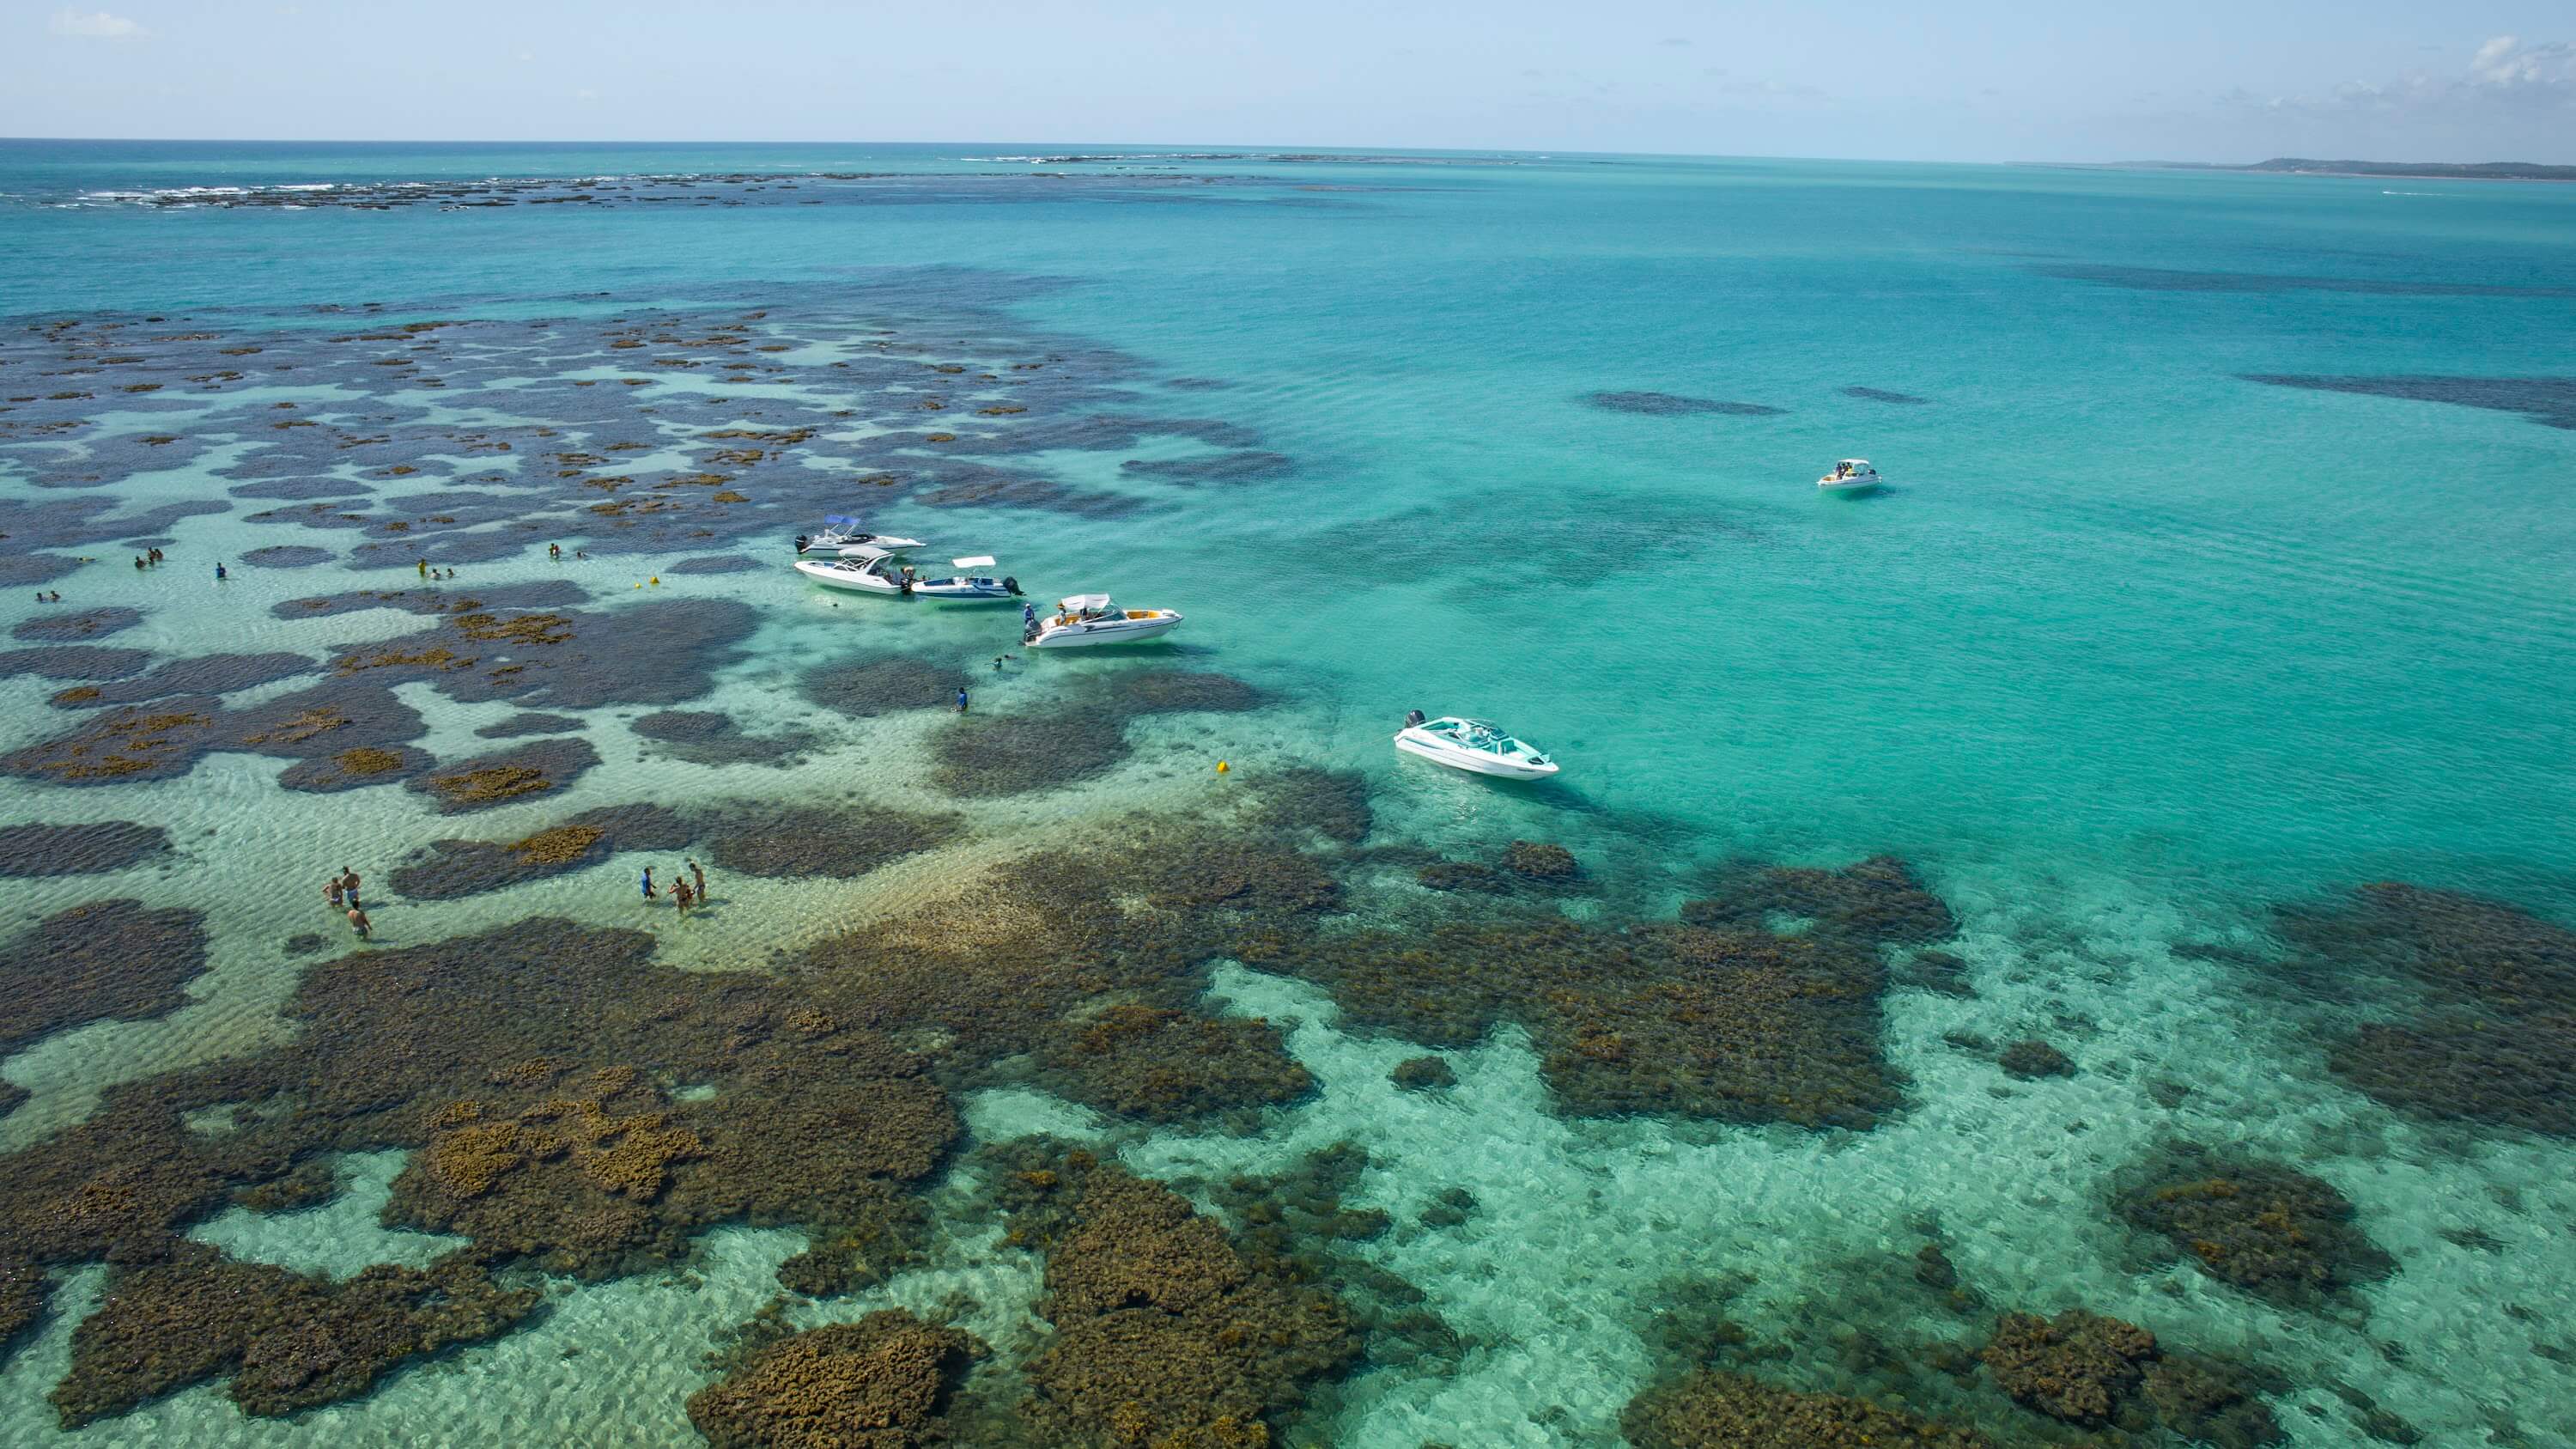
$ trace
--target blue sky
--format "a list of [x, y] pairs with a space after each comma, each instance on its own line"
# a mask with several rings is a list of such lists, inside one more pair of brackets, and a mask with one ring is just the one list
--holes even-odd
[[1933, 4], [1481, 3], [1030, 4], [998, 0], [967, 7], [798, 0], [236, 3], [231, 0], [106, 0], [68, 5], [0, 0], [0, 136], [320, 139], [975, 140], [1493, 148], [1964, 160], [2258, 159], [2269, 156], [2576, 162], [2576, 6], [2558, 3], [2199, 3], [2120, 6], [1969, 0]]

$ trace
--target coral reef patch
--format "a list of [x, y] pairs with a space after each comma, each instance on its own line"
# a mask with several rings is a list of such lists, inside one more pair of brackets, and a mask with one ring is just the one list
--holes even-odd
[[0, 950], [0, 1052], [12, 1051], [62, 1029], [104, 1019], [144, 1019], [165, 1014], [186, 1002], [185, 985], [205, 968], [206, 936], [201, 915], [184, 908], [148, 909], [141, 900], [96, 900], [52, 914]]
[[686, 1407], [691, 1421], [714, 1449], [898, 1449], [961, 1441], [942, 1420], [969, 1366], [985, 1349], [971, 1334], [926, 1323], [901, 1309], [874, 1312], [855, 1322], [807, 1330], [759, 1348], [729, 1377], [690, 1396]]
[[24, 824], [0, 828], [0, 878], [28, 878], [79, 875], [125, 869], [168, 851], [171, 845], [165, 828], [131, 822], [113, 821], [73, 825]]

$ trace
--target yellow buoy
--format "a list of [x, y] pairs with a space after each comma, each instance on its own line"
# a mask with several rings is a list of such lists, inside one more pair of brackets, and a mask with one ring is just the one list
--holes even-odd
[[1223, 774], [1228, 773], [1229, 769], [1228, 763], [1224, 761], [1220, 761], [1216, 768], [1217, 773]]
[[658, 586], [659, 581], [657, 576], [653, 576], [648, 581], [654, 586]]

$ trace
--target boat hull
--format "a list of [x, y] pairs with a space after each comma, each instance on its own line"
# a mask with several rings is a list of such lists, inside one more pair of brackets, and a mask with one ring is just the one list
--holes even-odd
[[1542, 779], [1558, 773], [1559, 767], [1553, 762], [1537, 765], [1476, 752], [1463, 751], [1414, 738], [1410, 732], [1400, 732], [1393, 737], [1396, 749], [1457, 770], [1510, 779]]
[[842, 592], [861, 593], [892, 597], [900, 596], [900, 589], [892, 582], [870, 575], [862, 575], [833, 568], [830, 564], [818, 561], [798, 560], [796, 570], [813, 583]]
[[1026, 642], [1026, 647], [1033, 649], [1089, 647], [1147, 642], [1167, 634], [1181, 623], [1180, 617], [1175, 615], [1165, 619], [1141, 621], [1104, 621], [1088, 624], [1077, 624], [1046, 630], [1037, 638]]
[[1828, 494], [1853, 495], [1873, 491], [1881, 486], [1882, 480], [1876, 477], [1858, 479], [1820, 479], [1817, 484], [1819, 491]]

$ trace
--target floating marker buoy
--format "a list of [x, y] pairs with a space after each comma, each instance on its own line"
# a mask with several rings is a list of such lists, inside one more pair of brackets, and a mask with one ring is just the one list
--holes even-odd
[[649, 579], [650, 584], [657, 587], [659, 582], [658, 576], [654, 576]]
[[644, 585], [640, 583], [633, 586], [635, 589], [640, 590]]
[[1229, 767], [1228, 763], [1224, 761], [1220, 761], [1216, 767], [1217, 773], [1224, 774], [1229, 772]]

